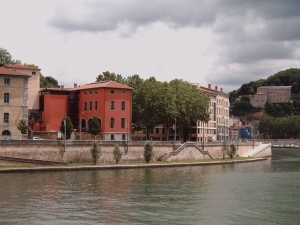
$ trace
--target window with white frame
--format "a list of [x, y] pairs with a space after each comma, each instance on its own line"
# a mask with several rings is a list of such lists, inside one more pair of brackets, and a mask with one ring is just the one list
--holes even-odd
[[9, 124], [9, 113], [4, 113], [4, 124], [7, 125]]
[[115, 101], [111, 101], [110, 104], [110, 110], [115, 110]]
[[121, 95], [126, 95], [126, 91], [124, 90], [122, 90], [121, 93]]
[[113, 129], [115, 128], [115, 118], [111, 118], [110, 121], [110, 128]]
[[98, 101], [95, 101], [94, 108], [95, 106], [95, 111], [99, 110], [98, 109]]
[[10, 78], [4, 78], [4, 86], [10, 86]]
[[9, 93], [4, 93], [4, 104], [7, 105], [9, 104], [9, 96], [10, 98]]
[[125, 118], [121, 118], [121, 129], [125, 129], [126, 127], [126, 122]]
[[126, 102], [125, 101], [121, 101], [121, 110], [124, 111], [126, 110]]

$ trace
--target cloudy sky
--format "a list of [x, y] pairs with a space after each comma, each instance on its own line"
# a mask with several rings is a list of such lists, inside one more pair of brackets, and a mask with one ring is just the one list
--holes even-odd
[[160, 81], [169, 81], [176, 78], [205, 86], [209, 85], [223, 87], [224, 92], [229, 92], [240, 87], [244, 83], [270, 76], [279, 71], [291, 68], [299, 68], [300, 56], [300, 0], [155, 0], [144, 1], [140, 0], [35, 0], [0, 0], [1, 7], [0, 12], [0, 47], [7, 49], [15, 59], [19, 59], [24, 63], [32, 63], [41, 67], [43, 76], [52, 76], [67, 87], [72, 86], [74, 82], [81, 84], [94, 82], [98, 74], [108, 71], [120, 74], [124, 77], [136, 74], [145, 79], [153, 76]]

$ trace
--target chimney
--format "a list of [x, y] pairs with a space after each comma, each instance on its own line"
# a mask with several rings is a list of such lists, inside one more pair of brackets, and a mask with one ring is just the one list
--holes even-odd
[[220, 91], [223, 92], [223, 88], [220, 88]]
[[211, 89], [211, 84], [208, 84], [208, 88]]
[[218, 91], [218, 86], [215, 86], [215, 90]]
[[77, 86], [77, 83], [74, 83], [74, 88], [77, 88], [78, 84]]
[[64, 85], [62, 85], [60, 87], [62, 91], [64, 89]]

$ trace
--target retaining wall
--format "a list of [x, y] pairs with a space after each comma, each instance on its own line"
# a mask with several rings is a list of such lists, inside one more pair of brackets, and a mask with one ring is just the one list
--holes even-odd
[[[66, 141], [66, 145], [64, 145], [64, 141], [46, 140], [41, 141], [31, 140], [15, 140], [11, 141], [0, 141], [0, 156], [41, 160], [60, 162], [71, 163], [69, 162], [83, 163], [92, 161], [90, 151], [93, 141]], [[143, 161], [144, 146], [145, 142], [143, 141], [130, 141], [127, 150], [126, 141], [97, 141], [101, 147], [101, 156], [98, 162], [113, 162], [113, 151], [116, 144], [120, 145], [120, 149], [123, 153], [122, 161]], [[170, 159], [171, 160], [202, 159], [209, 157], [203, 154], [195, 147], [189, 145], [187, 148], [182, 150], [179, 155]], [[153, 141], [154, 158], [158, 158], [174, 150], [173, 142], [167, 142]], [[222, 147], [222, 143], [205, 143], [204, 151], [208, 151], [213, 158], [223, 158]], [[236, 155], [241, 155], [253, 149], [253, 143], [240, 143]], [[260, 157], [271, 156], [271, 151], [264, 151], [260, 153]], [[256, 142], [254, 146], [259, 146], [261, 142]], [[176, 147], [178, 147], [182, 144], [176, 142]], [[203, 148], [202, 144], [198, 143], [198, 147]]]

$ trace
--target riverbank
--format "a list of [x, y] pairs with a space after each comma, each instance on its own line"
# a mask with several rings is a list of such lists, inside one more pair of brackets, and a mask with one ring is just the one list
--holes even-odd
[[64, 171], [68, 171], [91, 170], [104, 170], [127, 169], [150, 168], [175, 167], [194, 166], [214, 165], [221, 164], [228, 164], [243, 163], [267, 160], [267, 158], [247, 158], [243, 159], [236, 159], [214, 160], [210, 160], [195, 162], [166, 162], [161, 162], [143, 163], [145, 162], [126, 164], [108, 164], [110, 165], [105, 164], [91, 165], [71, 164], [55, 166], [56, 165], [50, 166], [38, 166], [10, 167], [6, 167], [0, 168], [0, 173], [5, 173], [28, 172], [45, 172]]

